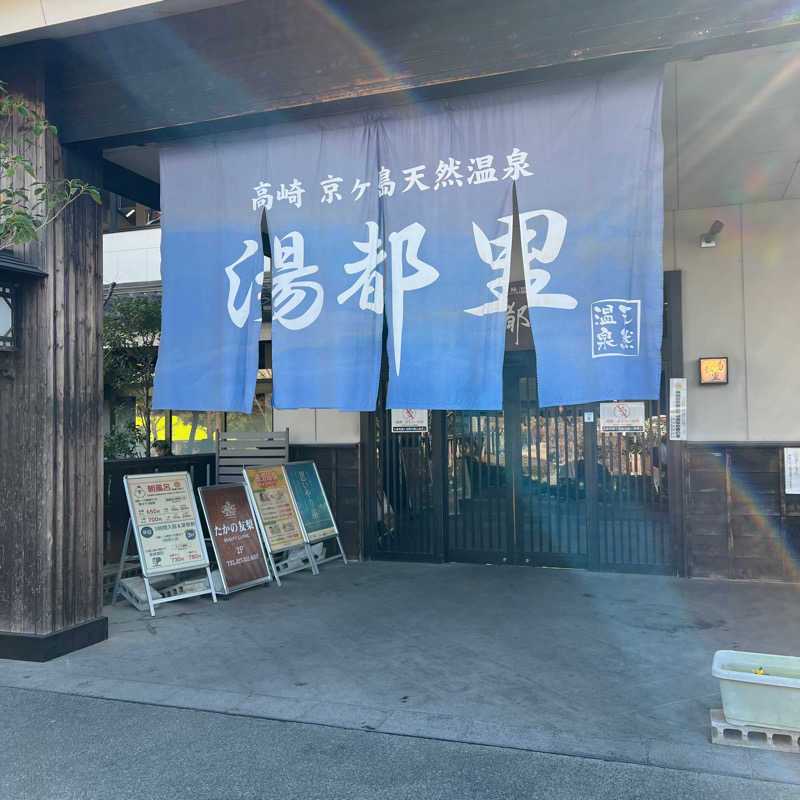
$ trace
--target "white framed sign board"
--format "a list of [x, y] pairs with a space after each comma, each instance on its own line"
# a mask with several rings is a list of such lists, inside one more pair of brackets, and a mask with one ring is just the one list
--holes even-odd
[[391, 409], [391, 428], [393, 433], [428, 433], [428, 409]]
[[348, 564], [341, 541], [338, 529], [315, 463], [311, 461], [285, 463], [283, 467], [287, 485], [291, 494], [292, 500], [305, 540], [311, 545], [334, 537], [338, 547], [338, 554], [322, 559], [319, 564], [342, 557], [344, 564]]
[[[296, 568], [281, 571], [283, 575], [310, 567], [314, 575], [318, 573], [317, 564], [340, 558], [347, 564], [346, 558], [335, 521], [314, 462], [306, 461], [256, 468], [243, 467], [245, 486], [256, 516], [277, 585], [282, 585], [272, 554], [290, 548], [303, 547], [307, 564], [300, 562]], [[312, 554], [311, 545], [335, 537], [338, 547], [338, 554], [317, 561]]]
[[[190, 476], [187, 472], [124, 475], [123, 482], [130, 513], [130, 521], [123, 551], [123, 559], [126, 555], [130, 529], [134, 533], [151, 616], [155, 616], [155, 605], [201, 595], [211, 594], [213, 602], [217, 602], [210, 571], [209, 560]], [[152, 577], [200, 569], [205, 569], [209, 588], [169, 597], [153, 598], [150, 583]]]
[[277, 586], [281, 586], [281, 578], [274, 559], [274, 554], [291, 549], [300, 548], [304, 550], [306, 564], [301, 559], [295, 568], [282, 570], [284, 575], [310, 567], [313, 574], [318, 574], [318, 569], [307, 539], [304, 535], [286, 479], [282, 465], [271, 465], [264, 467], [242, 467], [246, 491], [257, 522]]
[[785, 494], [800, 494], [800, 447], [786, 447], [784, 450], [784, 470]]
[[643, 401], [631, 402], [600, 403], [599, 429], [601, 433], [644, 433], [645, 427], [645, 405]]
[[687, 438], [687, 378], [670, 378], [669, 419], [669, 439], [673, 441], [685, 441]]

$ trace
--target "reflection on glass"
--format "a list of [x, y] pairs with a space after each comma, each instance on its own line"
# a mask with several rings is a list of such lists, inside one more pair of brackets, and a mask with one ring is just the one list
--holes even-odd
[[216, 422], [216, 416], [215, 412], [197, 411], [172, 411], [172, 452], [177, 455], [208, 453], [213, 452], [215, 448], [213, 436]]
[[273, 419], [271, 401], [271, 393], [265, 392], [257, 392], [254, 398], [253, 406], [251, 414], [235, 413], [226, 413], [226, 431], [231, 432], [253, 432], [272, 431]]
[[[182, 455], [210, 453], [215, 451], [214, 434], [216, 427], [216, 413], [203, 411], [173, 411], [171, 419], [171, 451], [173, 455]], [[151, 426], [150, 435], [151, 444], [159, 440], [170, 440], [167, 422], [167, 412], [161, 411], [152, 411], [150, 422]], [[138, 415], [135, 422], [140, 431], [145, 431], [144, 418]]]

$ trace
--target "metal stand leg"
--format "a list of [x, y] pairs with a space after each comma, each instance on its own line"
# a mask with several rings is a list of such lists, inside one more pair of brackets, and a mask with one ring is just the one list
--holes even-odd
[[217, 603], [217, 596], [213, 584], [210, 568], [208, 565], [206, 568], [207, 578], [209, 583], [209, 587], [211, 591], [213, 603]]
[[149, 579], [147, 577], [143, 577], [144, 582], [151, 616], [154, 617], [155, 613], [151, 590]]
[[267, 547], [267, 554], [271, 570], [276, 582], [276, 584], [279, 588], [281, 585], [281, 581], [275, 563], [271, 550]]
[[338, 533], [335, 538], [344, 564], [348, 566], [348, 561], [339, 536]]
[[311, 550], [310, 544], [306, 540], [305, 545], [305, 549], [306, 555], [309, 561], [312, 570], [312, 574], [317, 575], [319, 574], [319, 570], [317, 566], [316, 561]]
[[119, 588], [124, 566], [127, 561], [128, 550], [132, 528], [131, 520], [129, 519], [126, 530], [123, 547], [116, 579], [114, 585], [112, 596], [111, 605], [115, 605], [119, 592]]

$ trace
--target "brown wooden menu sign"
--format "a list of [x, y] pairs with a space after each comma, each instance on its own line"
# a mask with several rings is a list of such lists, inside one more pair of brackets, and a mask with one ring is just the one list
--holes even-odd
[[199, 488], [200, 500], [207, 523], [225, 594], [254, 585], [269, 582], [270, 576], [262, 543], [244, 485], [221, 485]]

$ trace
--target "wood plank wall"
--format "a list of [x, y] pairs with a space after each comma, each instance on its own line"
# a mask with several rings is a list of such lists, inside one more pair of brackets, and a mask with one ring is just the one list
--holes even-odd
[[689, 444], [684, 451], [684, 486], [685, 522], [688, 571], [690, 576], [785, 580], [797, 581], [800, 577], [800, 502], [784, 493], [782, 445], [733, 445]]
[[295, 461], [311, 460], [315, 462], [338, 527], [344, 548], [348, 558], [361, 559], [363, 555], [363, 531], [359, 445], [290, 445], [290, 460]]
[[[102, 252], [100, 207], [86, 197], [71, 206], [37, 243], [15, 253], [49, 273], [46, 279], [22, 282], [18, 293], [19, 347], [12, 353], [0, 353], [0, 632], [47, 634], [97, 618], [102, 611]], [[37, 46], [3, 51], [0, 61], [0, 77], [46, 114], [44, 56]], [[63, 150], [54, 136], [47, 136], [27, 152], [39, 175], [54, 180], [66, 174], [100, 183], [99, 160]]]

